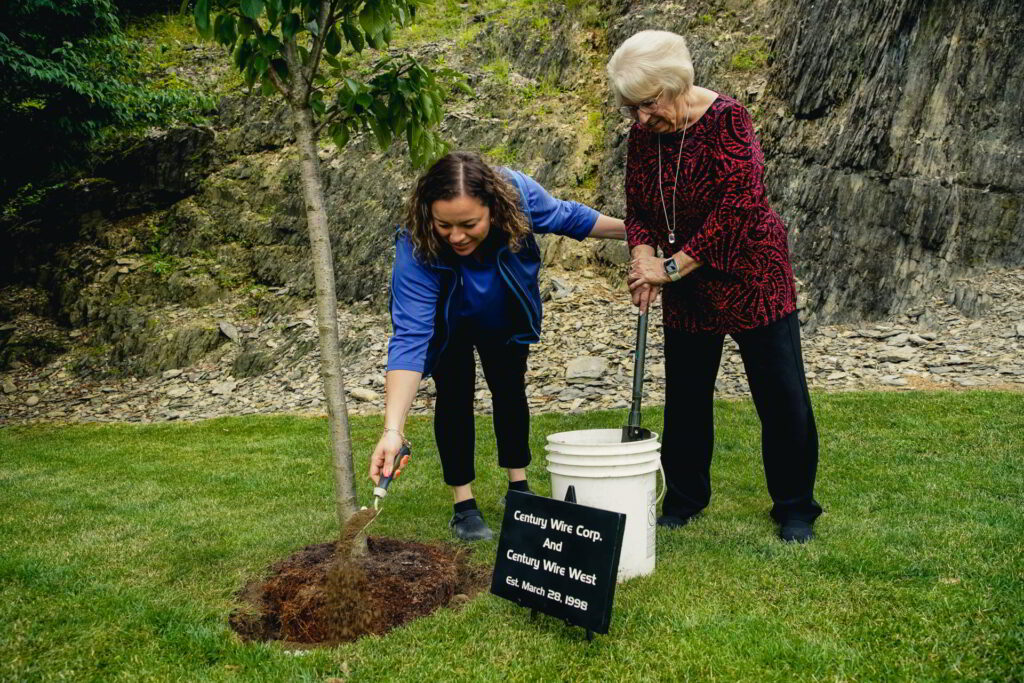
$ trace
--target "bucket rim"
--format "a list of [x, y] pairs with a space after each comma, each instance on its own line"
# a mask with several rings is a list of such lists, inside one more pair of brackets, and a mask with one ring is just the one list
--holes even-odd
[[[624, 444], [634, 444], [657, 443], [660, 434], [652, 431], [650, 438], [626, 442], [621, 441], [621, 428], [592, 428], [594, 429], [574, 430], [570, 430], [549, 434], [546, 439], [548, 443], [561, 446], [580, 447], [606, 447]], [[567, 435], [589, 433], [594, 432], [608, 432], [610, 437], [614, 434], [618, 434], [620, 438], [617, 440], [609, 440], [604, 442], [590, 443], [581, 443], [577, 441], [567, 439]]]

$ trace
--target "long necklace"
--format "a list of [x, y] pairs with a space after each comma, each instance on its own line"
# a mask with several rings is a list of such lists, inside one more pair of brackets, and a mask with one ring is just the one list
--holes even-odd
[[[685, 114], [684, 123], [677, 161], [677, 165], [673, 187], [672, 203], [673, 207], [671, 227], [668, 236], [668, 241], [671, 245], [675, 243], [676, 222], [676, 195], [678, 184], [678, 176], [682, 157], [683, 145], [685, 141], [686, 129], [685, 125], [688, 119], [688, 110]], [[658, 169], [659, 189], [666, 225], [669, 228], [669, 221], [666, 203], [662, 183], [662, 173], [661, 134], [659, 134], [658, 145]]]

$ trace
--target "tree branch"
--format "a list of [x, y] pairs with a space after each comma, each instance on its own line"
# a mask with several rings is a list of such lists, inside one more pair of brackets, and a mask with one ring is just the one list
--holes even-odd
[[318, 18], [319, 34], [314, 39], [310, 54], [311, 58], [308, 70], [304, 72], [305, 81], [311, 86], [319, 67], [329, 28], [335, 22], [335, 13], [338, 0], [322, 0], [320, 8], [320, 14]]
[[344, 112], [344, 110], [339, 109], [335, 109], [326, 116], [324, 118], [317, 126], [315, 130], [315, 134], [318, 139], [324, 129], [333, 123], [341, 119]]
[[[288, 102], [292, 102], [292, 91], [279, 77], [271, 63], [268, 69], [268, 74], [272, 83], [278, 91]], [[264, 33], [258, 22], [253, 21], [251, 22], [258, 37], [263, 37]]]
[[291, 93], [285, 84], [281, 81], [279, 76], [274, 68], [273, 64], [271, 64], [268, 69], [268, 74], [272, 83], [278, 91], [287, 101], [291, 101]]

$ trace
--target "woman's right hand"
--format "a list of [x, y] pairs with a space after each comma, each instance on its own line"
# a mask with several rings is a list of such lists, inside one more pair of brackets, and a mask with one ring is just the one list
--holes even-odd
[[390, 476], [394, 468], [396, 457], [404, 443], [402, 436], [396, 430], [387, 430], [381, 436], [370, 458], [369, 476], [375, 485], [379, 484], [381, 476]]
[[660, 292], [661, 287], [659, 285], [647, 284], [646, 283], [631, 290], [631, 295], [633, 304], [638, 307], [640, 313], [646, 313], [650, 310], [650, 306], [655, 302]]

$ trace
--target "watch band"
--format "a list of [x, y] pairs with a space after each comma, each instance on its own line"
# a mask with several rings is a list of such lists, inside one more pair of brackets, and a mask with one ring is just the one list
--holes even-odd
[[679, 271], [678, 264], [672, 256], [663, 261], [663, 266], [667, 275], [672, 282], [678, 281], [682, 278], [682, 274]]

